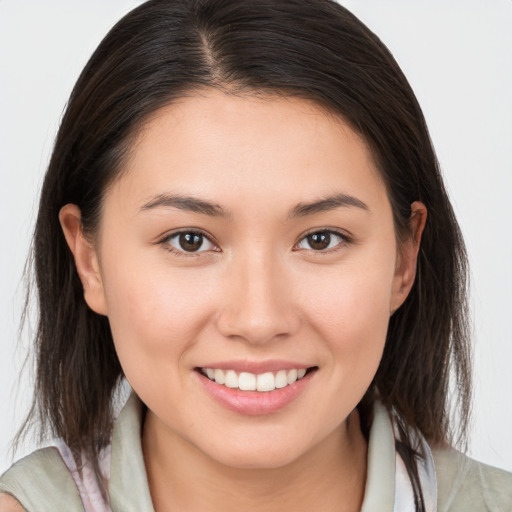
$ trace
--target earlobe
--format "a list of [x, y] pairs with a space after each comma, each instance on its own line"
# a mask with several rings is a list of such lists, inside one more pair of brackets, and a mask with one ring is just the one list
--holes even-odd
[[427, 215], [427, 210], [423, 203], [416, 201], [411, 206], [411, 215], [409, 220], [410, 226], [410, 235], [406, 241], [401, 244], [398, 260], [393, 282], [393, 289], [392, 298], [390, 306], [390, 314], [393, 314], [403, 303], [407, 297], [414, 283], [416, 273], [417, 259], [423, 232], [426, 223]]
[[67, 204], [59, 211], [59, 219], [65, 238], [73, 256], [78, 274], [82, 283], [84, 294], [84, 298], [90, 308], [97, 313], [107, 316], [107, 307], [97, 252], [92, 242], [84, 235], [82, 227], [80, 209], [75, 204]]

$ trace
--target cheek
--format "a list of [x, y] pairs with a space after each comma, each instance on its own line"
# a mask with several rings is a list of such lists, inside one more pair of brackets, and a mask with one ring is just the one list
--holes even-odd
[[179, 374], [179, 361], [193, 345], [199, 333], [212, 313], [211, 304], [215, 302], [205, 291], [212, 288], [205, 285], [205, 277], [203, 272], [201, 281], [193, 273], [181, 272], [173, 272], [160, 266], [151, 266], [145, 263], [124, 258], [113, 262], [105, 262], [103, 274], [109, 277], [104, 283], [109, 315], [108, 316], [117, 353], [124, 371], [131, 384], [137, 389], [136, 381], [145, 377], [164, 375], [168, 378]]
[[337, 334], [342, 337], [346, 334], [351, 334], [350, 339], [356, 337], [357, 331], [361, 333], [386, 330], [389, 317], [393, 276], [392, 265], [383, 268], [382, 262], [378, 266], [366, 265], [349, 265], [327, 272], [324, 276], [316, 275], [308, 282], [304, 282], [303, 300], [309, 302], [306, 308], [315, 324], [327, 330], [333, 335]]
[[328, 350], [324, 352], [331, 358], [329, 366], [333, 369], [333, 382], [342, 383], [343, 388], [336, 391], [347, 393], [347, 388], [353, 388], [356, 397], [362, 396], [371, 382], [380, 362], [385, 343], [389, 320], [394, 261], [390, 259], [389, 265], [383, 265], [382, 261], [377, 265], [347, 265], [320, 280], [318, 275], [315, 283], [304, 283], [311, 293], [306, 294], [308, 303], [305, 309], [308, 316], [308, 322], [321, 337]]

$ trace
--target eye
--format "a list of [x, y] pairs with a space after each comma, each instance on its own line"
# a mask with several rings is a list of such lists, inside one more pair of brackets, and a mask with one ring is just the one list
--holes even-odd
[[322, 230], [309, 233], [295, 246], [300, 249], [307, 249], [317, 251], [327, 251], [337, 247], [345, 242], [349, 242], [349, 238], [345, 234], [330, 230]]
[[185, 253], [196, 253], [214, 250], [218, 250], [216, 246], [204, 233], [197, 231], [181, 231], [167, 236], [160, 242], [166, 245], [171, 252], [181, 255], [188, 255]]

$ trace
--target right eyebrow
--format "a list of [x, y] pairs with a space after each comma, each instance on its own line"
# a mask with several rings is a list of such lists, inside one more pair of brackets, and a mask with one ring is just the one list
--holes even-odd
[[141, 211], [145, 211], [157, 208], [175, 208], [205, 215], [216, 217], [220, 217], [231, 218], [231, 214], [219, 205], [208, 201], [191, 196], [176, 194], [160, 194], [153, 197], [140, 208]]
[[288, 214], [288, 218], [302, 217], [332, 210], [342, 207], [353, 207], [361, 209], [369, 213], [370, 211], [368, 205], [356, 197], [343, 193], [336, 193], [332, 195], [315, 201], [307, 203], [300, 203], [293, 208]]

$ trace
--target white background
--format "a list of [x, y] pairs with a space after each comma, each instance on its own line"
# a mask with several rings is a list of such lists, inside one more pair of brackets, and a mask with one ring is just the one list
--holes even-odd
[[[512, 471], [512, 336], [509, 325], [512, 314], [512, 212], [510, 204], [512, 189], [512, 0], [421, 0], [347, 0], [342, 2], [376, 32], [392, 51], [409, 79], [424, 110], [445, 176], [448, 188], [466, 238], [472, 267], [475, 352], [475, 387], [474, 422], [470, 454], [480, 460]], [[17, 330], [23, 297], [21, 278], [35, 216], [38, 192], [62, 111], [75, 80], [91, 53], [114, 22], [140, 2], [133, 0], [0, 0], [0, 389], [0, 473], [11, 463], [8, 445], [27, 406], [31, 387], [30, 375], [25, 375], [16, 395], [16, 384], [28, 338], [23, 338], [17, 351]]]

